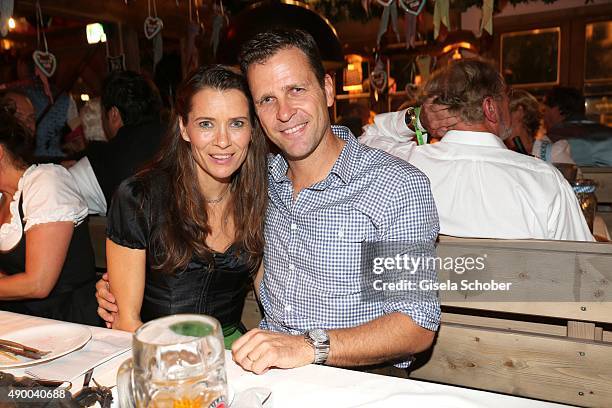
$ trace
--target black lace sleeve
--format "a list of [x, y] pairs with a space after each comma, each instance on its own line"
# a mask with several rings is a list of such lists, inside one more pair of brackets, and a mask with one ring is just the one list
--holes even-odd
[[150, 227], [149, 223], [150, 217], [150, 207], [148, 203], [146, 191], [143, 182], [133, 177], [131, 177], [122, 182], [115, 193], [113, 197], [111, 205], [107, 214], [107, 237], [116, 244], [134, 249], [144, 249], [148, 246], [150, 234]]

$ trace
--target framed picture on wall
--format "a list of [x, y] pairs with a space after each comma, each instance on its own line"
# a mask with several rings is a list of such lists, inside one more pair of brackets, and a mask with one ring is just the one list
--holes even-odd
[[612, 82], [612, 20], [586, 24], [585, 29], [585, 82]]
[[559, 85], [560, 51], [560, 27], [549, 28], [505, 33], [501, 34], [501, 42], [500, 65], [507, 84], [517, 87], [530, 87], [552, 85]]

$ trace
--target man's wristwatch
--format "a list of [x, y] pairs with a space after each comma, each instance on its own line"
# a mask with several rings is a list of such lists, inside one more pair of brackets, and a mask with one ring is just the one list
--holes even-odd
[[421, 107], [409, 107], [406, 111], [404, 119], [406, 126], [412, 131], [416, 134], [417, 144], [422, 145], [427, 142], [427, 129], [423, 128], [419, 120], [420, 110], [421, 112]]
[[416, 128], [417, 118], [417, 113], [415, 107], [410, 106], [406, 110], [404, 119], [406, 125], [411, 131], [415, 132]]
[[330, 341], [328, 333], [322, 329], [313, 329], [305, 332], [305, 340], [313, 347], [314, 351], [314, 364], [324, 364], [328, 357], [330, 349]]

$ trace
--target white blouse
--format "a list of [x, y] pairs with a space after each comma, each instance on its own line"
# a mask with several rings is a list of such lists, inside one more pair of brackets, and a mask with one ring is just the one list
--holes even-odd
[[[0, 225], [0, 250], [7, 251], [15, 247], [20, 241], [24, 231], [26, 232], [32, 227], [39, 224], [54, 222], [72, 221], [76, 227], [87, 217], [88, 213], [87, 205], [81, 197], [77, 186], [71, 174], [62, 166], [51, 164], [31, 165], [24, 173], [18, 183], [18, 187], [9, 206], [11, 217], [10, 222]], [[25, 228], [22, 224], [19, 213], [19, 203], [22, 193], [24, 196], [22, 209], [24, 214]]]

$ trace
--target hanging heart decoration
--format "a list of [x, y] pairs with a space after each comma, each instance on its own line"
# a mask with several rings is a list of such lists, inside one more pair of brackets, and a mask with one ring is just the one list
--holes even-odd
[[52, 53], [44, 51], [37, 50], [33, 52], [32, 56], [35, 64], [46, 77], [51, 77], [55, 72], [57, 65], [56, 57]]
[[157, 17], [148, 16], [145, 20], [144, 27], [144, 32], [146, 39], [150, 40], [154, 37], [161, 31], [163, 27], [163, 23], [161, 19]]
[[382, 93], [386, 89], [388, 81], [387, 73], [383, 70], [373, 70], [370, 75], [370, 79], [371, 83], [378, 92]]
[[409, 13], [415, 15], [415, 16], [420, 14], [425, 5], [427, 1], [428, 0], [399, 0], [399, 3], [403, 10], [407, 13]]

